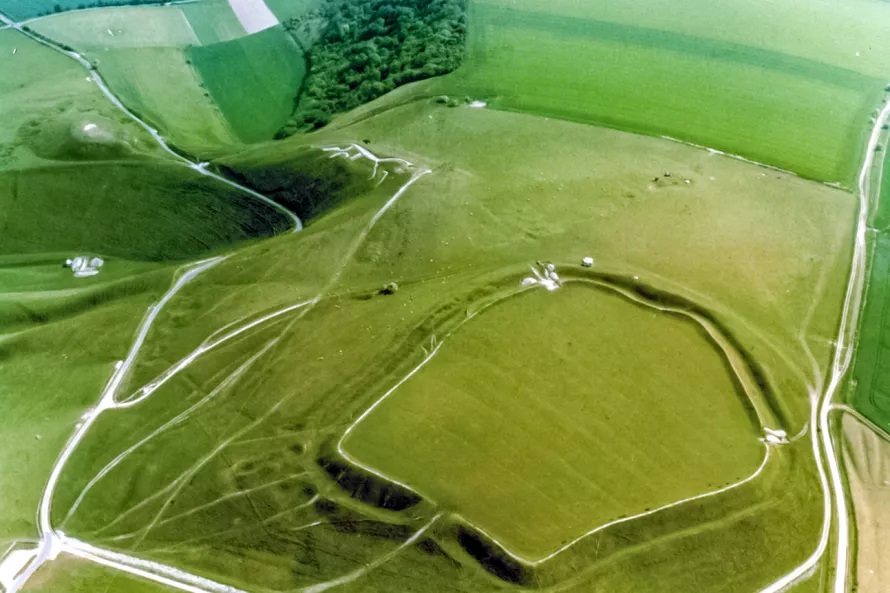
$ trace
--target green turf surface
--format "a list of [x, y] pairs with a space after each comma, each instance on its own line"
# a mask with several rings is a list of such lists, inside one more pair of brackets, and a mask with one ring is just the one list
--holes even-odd
[[[377, 154], [402, 155], [433, 170], [405, 192], [368, 233], [366, 224], [407, 178], [391, 163], [380, 187], [357, 184], [359, 193], [316, 219], [299, 235], [283, 236], [243, 250], [192, 282], [161, 312], [122, 392], [133, 394], [214, 335], [324, 293], [328, 295], [307, 310], [296, 309], [201, 356], [142, 404], [100, 420], [62, 478], [53, 511], [55, 523], [72, 535], [184, 568], [243, 589], [249, 586], [283, 591], [329, 582], [386, 556], [446, 507], [424, 501], [404, 512], [382, 510], [349, 495], [316, 461], [370, 405], [423, 359], [423, 350], [499, 288], [506, 274], [524, 274], [537, 258], [575, 267], [585, 254], [595, 257], [598, 270], [618, 271], [705, 305], [765, 368], [787, 430], [794, 435], [810, 419], [806, 386], [826, 367], [843, 289], [855, 200], [843, 192], [666, 141], [557, 121], [489, 110], [453, 109], [416, 102], [346, 127], [332, 128], [305, 140], [262, 145], [222, 162], [240, 174], [277, 168], [301, 178], [307, 146], [366, 139]], [[775, 455], [761, 478], [730, 494], [610, 528], [599, 538], [587, 538], [537, 569], [534, 578], [581, 592], [602, 581], [618, 591], [631, 571], [634, 590], [655, 593], [667, 581], [680, 590], [730, 591], [730, 583], [757, 590], [810, 556], [821, 522], [821, 500], [809, 496], [819, 486], [806, 439]], [[505, 585], [461, 549], [447, 513], [431, 527], [434, 545], [406, 548], [347, 587], [370, 591], [496, 591]], [[184, 419], [141, 446], [86, 493], [75, 513], [65, 517], [92, 477], [121, 453], [200, 402]], [[580, 327], [603, 322], [595, 307], [579, 309], [570, 320]], [[336, 158], [365, 180], [373, 173], [368, 161]], [[544, 340], [527, 358], [530, 367], [554, 354]], [[391, 280], [401, 287], [392, 297], [376, 294]], [[649, 557], [683, 559], [648, 563]], [[546, 320], [546, 307], [532, 313]]]
[[193, 260], [208, 251], [227, 248], [237, 241], [270, 235], [288, 228], [288, 221], [279, 212], [249, 196], [179, 165], [124, 162], [62, 165], [0, 173], [0, 253], [36, 253], [68, 250], [83, 251], [138, 260]]
[[753, 474], [763, 459], [759, 423], [746, 413], [746, 395], [737, 387], [727, 363], [695, 322], [672, 318], [597, 289], [571, 286], [550, 295], [544, 289], [512, 298], [481, 313], [446, 341], [435, 358], [354, 426], [340, 446], [359, 463], [409, 486], [478, 525], [512, 552], [532, 562], [548, 556], [599, 525], [725, 486]]
[[888, 45], [884, 32], [887, 26], [888, 12], [886, 5], [868, 0], [780, 0], [725, 0], [717, 4], [706, 0], [648, 0], [632, 3], [592, 3], [573, 0], [522, 0], [521, 4], [508, 0], [479, 0], [486, 5], [556, 13], [580, 19], [593, 19], [609, 23], [629, 25], [660, 31], [726, 42], [794, 56], [875, 76], [886, 77], [890, 67], [890, 55], [884, 50]]
[[199, 157], [219, 150], [238, 142], [220, 110], [203, 87], [196, 71], [188, 62], [185, 52], [177, 48], [114, 48], [109, 51], [91, 52], [102, 76], [121, 101], [140, 116], [162, 131], [173, 144]]
[[183, 5], [179, 8], [187, 18], [195, 34], [202, 45], [209, 45], [243, 37], [246, 33], [226, 0], [204, 0]]
[[[10, 425], [0, 434], [0, 464], [5, 469], [0, 475], [0, 500], [4, 510], [0, 523], [0, 532], [12, 537], [31, 538], [36, 536], [36, 510], [48, 475], [59, 453], [85, 411], [95, 404], [117, 361], [125, 357], [132, 333], [148, 306], [167, 287], [171, 275], [161, 267], [111, 259], [98, 276], [75, 279], [69, 269], [63, 268], [63, 253], [53, 258], [2, 258], [0, 262], [3, 278], [0, 295], [0, 316], [3, 330], [0, 339], [0, 389], [4, 394], [3, 413]], [[31, 312], [27, 319], [12, 316], [17, 312]]]
[[235, 132], [245, 142], [254, 142], [271, 139], [292, 113], [295, 99], [305, 72], [305, 62], [297, 45], [284, 29], [276, 27], [243, 38], [210, 46], [189, 48], [187, 53], [205, 86]]
[[53, 40], [80, 49], [135, 47], [181, 47], [200, 43], [185, 14], [178, 7], [130, 6], [126, 7], [111, 7], [100, 10], [81, 11], [50, 16], [28, 24], [33, 30]]
[[[29, 39], [15, 31], [0, 31], [0, 51], [3, 55], [3, 75], [0, 79], [0, 170], [63, 161], [116, 158], [140, 155], [163, 155], [160, 150], [148, 134], [113, 106], [95, 85], [89, 81], [84, 69], [74, 61]], [[107, 133], [102, 136], [112, 144], [99, 145], [83, 133], [83, 126], [90, 123]]]
[[793, 170], [809, 177], [851, 184], [867, 125], [868, 115], [887, 82], [868, 73], [766, 47], [712, 38], [706, 31], [695, 35], [600, 20], [594, 4], [580, 16], [577, 4], [562, 2], [535, 9], [477, 1], [471, 3], [471, 30], [468, 59], [462, 69], [441, 81], [441, 91], [487, 99], [492, 107], [594, 123], [649, 134], [673, 136]]
[[94, 593], [98, 591], [108, 593], [172, 593], [178, 590], [150, 581], [141, 579], [118, 570], [75, 557], [63, 554], [54, 562], [41, 568], [21, 591], [28, 593]]
[[[887, 337], [890, 332], [890, 318], [887, 313], [890, 302], [890, 235], [890, 175], [884, 173], [879, 191], [878, 208], [869, 226], [874, 230], [869, 235], [869, 248], [872, 254], [867, 279], [864, 304], [857, 342], [856, 358], [853, 369], [854, 386], [852, 392], [852, 406], [890, 434], [890, 352]], [[884, 157], [884, 171], [890, 171], [888, 166], [889, 155]]]

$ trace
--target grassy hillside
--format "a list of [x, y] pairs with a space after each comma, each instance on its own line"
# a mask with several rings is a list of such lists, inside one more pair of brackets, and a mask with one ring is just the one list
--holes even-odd
[[[283, 236], [239, 252], [188, 286], [159, 317], [123, 391], [134, 396], [200, 345], [213, 344], [139, 405], [99, 422], [63, 478], [53, 516], [67, 533], [183, 567], [237, 586], [283, 591], [327, 583], [386, 557], [386, 569], [354, 583], [368, 591], [499, 591], [508, 580], [580, 592], [602, 585], [611, 590], [728, 592], [740, 585], [755, 591], [809, 556], [821, 523], [821, 501], [810, 496], [819, 483], [806, 439], [774, 449], [762, 477], [727, 493], [606, 529], [536, 568], [502, 572], [490, 558], [504, 558], [492, 542], [474, 537], [459, 517], [475, 499], [467, 481], [453, 479], [454, 499], [417, 499], [337, 458], [335, 444], [362, 413], [417, 366], [450, 331], [505, 292], [516, 291], [536, 260], [551, 261], [568, 276], [585, 255], [597, 260], [591, 274], [615, 274], [637, 294], [657, 302], [659, 291], [691, 300], [718, 321], [759, 374], [769, 425], [797, 434], [809, 419], [807, 386], [825, 371], [843, 290], [855, 201], [844, 192], [666, 141], [518, 114], [415, 102], [342, 128], [323, 131], [306, 140], [261, 145], [224, 161], [240, 171], [279, 169], [300, 176], [310, 146], [346, 146], [355, 139], [379, 155], [398, 155], [416, 164], [373, 163], [351, 153], [328, 159], [352, 166], [360, 180], [351, 199], [317, 217], [299, 236]], [[472, 375], [488, 357], [519, 351], [508, 374], [494, 369], [482, 386], [506, 414], [515, 399], [533, 395], [539, 408], [578, 419], [603, 405], [636, 419], [633, 403], [648, 379], [639, 373], [617, 374], [630, 397], [589, 394], [581, 375], [606, 367], [610, 351], [591, 361], [591, 346], [558, 349], [546, 322], [568, 335], [612, 322], [623, 329], [653, 324], [625, 335], [640, 344], [658, 335], [667, 314], [619, 303], [605, 319], [602, 307], [553, 301], [567, 295], [537, 293], [504, 319], [492, 309], [469, 322], [498, 325], [503, 340], [488, 345], [478, 332], [440, 347], [447, 371], [437, 371], [438, 357], [412, 379], [434, 386], [415, 403], [445, 413], [450, 396], [440, 387]], [[762, 448], [756, 433], [732, 428], [749, 421], [732, 397], [698, 405], [702, 390], [678, 388], [670, 407], [727, 419], [727, 446], [697, 451], [733, 456], [713, 479], [718, 485], [751, 471], [749, 453]], [[465, 440], [427, 431], [412, 451], [375, 433], [375, 442], [403, 451], [406, 464], [415, 451], [432, 450], [459, 460]], [[669, 460], [697, 437], [681, 419], [664, 423], [665, 452], [639, 452], [640, 464]], [[484, 430], [491, 413], [482, 411], [463, 427], [497, 441], [498, 452], [511, 448], [513, 432]], [[571, 513], [572, 529], [595, 529], [606, 503]], [[532, 483], [563, 491], [571, 468], [556, 464]], [[150, 437], [87, 491], [87, 482], [120, 453]], [[525, 380], [577, 387], [555, 396], [549, 391], [523, 392]], [[609, 476], [622, 475], [623, 460], [602, 458]], [[224, 342], [218, 339], [268, 315], [268, 320]], [[432, 169], [391, 202], [413, 172]], [[632, 423], [611, 438], [623, 442], [643, 426]], [[548, 362], [557, 357], [576, 372], [559, 375]], [[477, 499], [494, 500], [498, 482], [493, 482]], [[636, 356], [656, 356], [660, 349], [641, 347]], [[399, 283], [394, 295], [379, 292], [389, 282]], [[598, 334], [585, 334], [570, 341], [586, 344]], [[491, 476], [511, 466], [489, 463]], [[423, 542], [405, 543], [425, 527]], [[529, 437], [511, 449], [527, 452]]]
[[[0, 52], [3, 56], [3, 75], [0, 79], [0, 170], [53, 162], [57, 160], [75, 160], [148, 156], [161, 156], [161, 151], [147, 133], [113, 106], [94, 84], [87, 80], [83, 68], [73, 61], [13, 31], [0, 31]], [[103, 133], [101, 137], [83, 132], [83, 127], [92, 123]]]
[[672, 136], [738, 154], [819, 179], [852, 183], [870, 113], [887, 81], [874, 76], [871, 68], [864, 71], [755, 45], [713, 38], [706, 29], [692, 34], [600, 20], [594, 6], [579, 15], [577, 6], [563, 1], [535, 9], [476, 0], [471, 5], [471, 32], [467, 64], [440, 85], [443, 92], [488, 100], [490, 107], [593, 123], [650, 134]]
[[71, 556], [63, 555], [51, 564], [40, 569], [35, 576], [22, 590], [26, 593], [89, 593], [106, 588], [109, 593], [169, 593], [173, 590], [162, 585], [130, 575], [124, 572]]
[[276, 27], [244, 38], [208, 46], [188, 48], [188, 55], [213, 100], [219, 107], [234, 131], [245, 142], [269, 140], [293, 112], [295, 99], [305, 72], [305, 63], [300, 50], [294, 41], [282, 28]]
[[288, 227], [288, 220], [277, 211], [249, 196], [179, 165], [149, 164], [118, 161], [91, 165], [61, 165], [0, 173], [0, 253], [32, 253], [69, 251], [85, 251], [137, 260], [175, 260], [194, 259], [210, 250], [222, 249], [242, 240], [271, 235]]
[[125, 357], [131, 335], [148, 306], [169, 284], [171, 273], [163, 266], [109, 258], [98, 276], [77, 279], [62, 264], [72, 253], [62, 252], [31, 256], [0, 256], [0, 326], [3, 334], [0, 340], [0, 390], [4, 394], [2, 410], [10, 425], [0, 435], [0, 499], [4, 511], [0, 520], [0, 531], [5, 537], [31, 539], [37, 534], [35, 511], [52, 465], [86, 409], [94, 404], [112, 372], [114, 363]]

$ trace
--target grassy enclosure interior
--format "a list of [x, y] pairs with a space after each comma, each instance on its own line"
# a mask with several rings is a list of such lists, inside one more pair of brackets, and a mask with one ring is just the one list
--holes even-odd
[[571, 284], [552, 294], [542, 289], [511, 298], [484, 311], [445, 340], [436, 357], [355, 425], [340, 446], [357, 462], [409, 486], [482, 528], [510, 551], [533, 562], [544, 558], [601, 524], [714, 490], [752, 474], [763, 459], [759, 422], [749, 414], [747, 398], [721, 354], [695, 322], [667, 315], [602, 290]]

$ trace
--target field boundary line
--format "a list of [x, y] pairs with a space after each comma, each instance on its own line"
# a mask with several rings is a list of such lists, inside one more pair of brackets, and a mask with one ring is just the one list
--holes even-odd
[[585, 533], [548, 555], [538, 560], [529, 560], [510, 552], [509, 548], [493, 537], [486, 531], [474, 523], [462, 517], [465, 522], [483, 534], [497, 545], [512, 558], [529, 566], [537, 566], [555, 557], [580, 541], [596, 533], [615, 525], [646, 517], [683, 504], [717, 495], [736, 488], [757, 478], [765, 468], [770, 456], [770, 446], [764, 442], [765, 454], [763, 460], [757, 470], [748, 477], [719, 489], [675, 501], [654, 509], [631, 516], [622, 518], [600, 525]]

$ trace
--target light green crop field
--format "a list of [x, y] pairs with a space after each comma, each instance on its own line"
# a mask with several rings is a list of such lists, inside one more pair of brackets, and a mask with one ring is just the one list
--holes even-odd
[[302, 53], [288, 33], [280, 26], [233, 41], [202, 47], [190, 47], [187, 54], [197, 70], [203, 83], [237, 135], [245, 142], [269, 141], [293, 112], [296, 97], [305, 73], [305, 64]]
[[140, 116], [167, 133], [174, 144], [201, 156], [238, 142], [224, 116], [203, 87], [196, 71], [188, 62], [185, 52], [176, 48], [115, 48], [110, 51], [95, 53], [95, 62], [109, 86], [127, 106]]
[[[589, 19], [717, 40], [799, 57], [873, 76], [886, 77], [890, 71], [890, 56], [885, 49], [889, 46], [885, 34], [889, 16], [885, 4], [868, 0], [784, 0], [777, 2], [770, 0], [727, 0], [717, 3], [700, 0], [649, 0], [633, 3], [591, 3], [580, 0], [522, 0], [521, 9], [536, 12], [555, 12], [574, 18]], [[515, 9], [518, 3], [511, 0], [479, 0], [481, 4]]]
[[127, 6], [58, 14], [37, 20], [29, 24], [33, 30], [55, 41], [80, 49], [132, 47], [181, 47], [200, 43], [187, 17], [178, 7], [144, 6]]
[[179, 8], [187, 18], [195, 34], [203, 46], [232, 40], [246, 35], [244, 28], [236, 17], [229, 4], [226, 0], [204, 0], [183, 5]]
[[735, 383], [727, 362], [695, 322], [672, 317], [599, 289], [570, 285], [552, 295], [542, 290], [512, 298], [483, 311], [447, 339], [434, 359], [355, 425], [340, 446], [355, 461], [411, 487], [444, 507], [454, 509], [517, 555], [534, 562], [550, 555], [599, 525], [723, 487], [753, 473], [763, 460], [764, 448], [757, 440], [762, 428], [746, 411], [746, 395]]
[[[600, 5], [567, 1], [527, 6], [477, 0], [471, 2], [470, 52], [463, 67], [440, 82], [440, 91], [486, 99], [491, 107], [599, 124], [647, 134], [672, 136], [778, 166], [817, 179], [851, 184], [868, 127], [868, 117], [887, 82], [875, 72], [885, 60], [873, 49], [887, 44], [873, 26], [864, 27], [871, 37], [859, 38], [864, 47], [873, 47], [868, 67], [858, 71], [845, 59], [839, 66], [813, 51], [813, 57], [788, 53], [789, 47], [771, 47], [762, 40], [720, 39], [702, 26], [692, 33], [605, 20], [616, 9], [600, 9]], [[874, 14], [885, 27], [890, 24], [890, 9]], [[792, 10], [782, 23], [795, 23]], [[647, 9], [640, 7], [624, 9], [633, 14]]]

